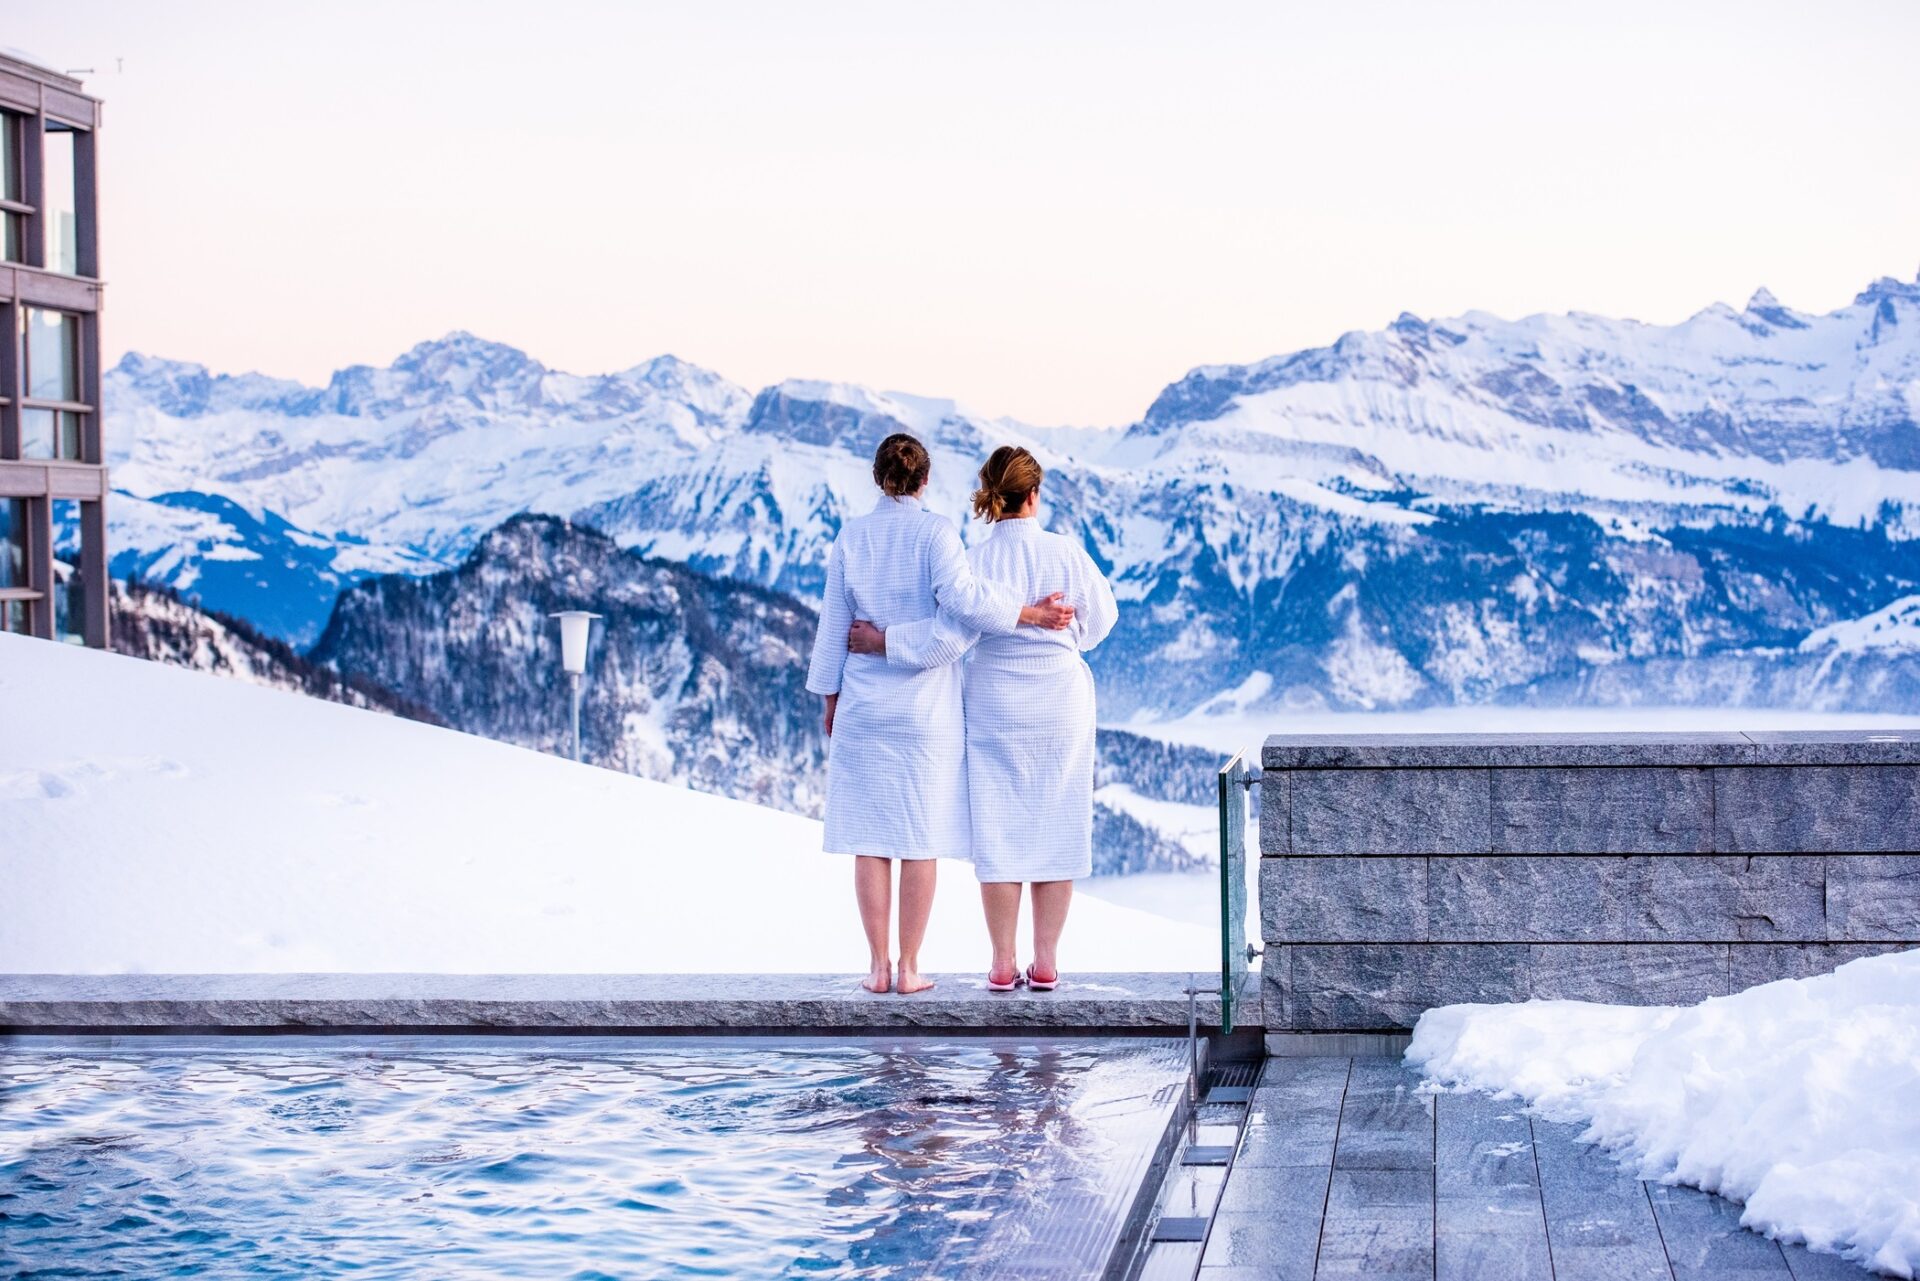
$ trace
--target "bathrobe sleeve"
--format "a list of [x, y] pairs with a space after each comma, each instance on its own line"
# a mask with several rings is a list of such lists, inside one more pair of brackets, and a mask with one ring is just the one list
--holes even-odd
[[854, 606], [845, 585], [845, 565], [843, 548], [836, 540], [829, 553], [824, 597], [806, 684], [809, 692], [823, 696], [839, 693], [848, 651], [848, 633], [854, 619]]
[[1085, 580], [1072, 625], [1075, 630], [1075, 641], [1079, 651], [1088, 651], [1100, 644], [1110, 633], [1118, 620], [1117, 603], [1109, 582], [1083, 548], [1076, 548], [1080, 562], [1080, 576]]
[[978, 575], [970, 564], [958, 532], [949, 522], [941, 519], [930, 550], [931, 587], [940, 613], [949, 615], [954, 623], [987, 635], [1009, 635], [1019, 627], [1020, 612], [1027, 602], [1019, 600], [1011, 587], [990, 581]]
[[927, 618], [889, 628], [885, 634], [885, 657], [890, 664], [920, 668], [943, 666], [963, 658], [980, 634], [951, 619], [943, 609]]
[[886, 660], [891, 664], [919, 668], [940, 667], [961, 659], [982, 634], [1008, 634], [1017, 628], [1023, 605], [1010, 587], [983, 578], [974, 571], [956, 530], [943, 521], [931, 549], [932, 588], [939, 607], [934, 615], [910, 623], [894, 625], [886, 630]]

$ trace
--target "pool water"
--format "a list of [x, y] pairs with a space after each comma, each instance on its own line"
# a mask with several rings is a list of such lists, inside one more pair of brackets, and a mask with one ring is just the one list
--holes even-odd
[[776, 1040], [413, 1038], [349, 1045], [328, 1037], [81, 1042], [19, 1037], [0, 1048], [0, 1276], [713, 1277], [1098, 1276], [1184, 1084], [1185, 1046], [1157, 1040], [838, 1042]]

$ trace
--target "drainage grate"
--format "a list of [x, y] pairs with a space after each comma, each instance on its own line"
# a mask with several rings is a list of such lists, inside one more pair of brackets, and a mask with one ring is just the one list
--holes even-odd
[[1205, 1240], [1210, 1220], [1204, 1217], [1162, 1217], [1156, 1224], [1150, 1239], [1154, 1242], [1197, 1243]]
[[1233, 1145], [1191, 1145], [1186, 1148], [1181, 1157], [1181, 1164], [1192, 1166], [1226, 1166], [1230, 1163], [1234, 1150]]
[[1190, 1281], [1199, 1275], [1210, 1228], [1245, 1126], [1261, 1064], [1258, 1060], [1214, 1060], [1206, 1064], [1202, 1078], [1190, 1081], [1187, 1097], [1194, 1100], [1171, 1143], [1176, 1145], [1154, 1198], [1156, 1218], [1145, 1236], [1143, 1253], [1125, 1273], [1139, 1281]]

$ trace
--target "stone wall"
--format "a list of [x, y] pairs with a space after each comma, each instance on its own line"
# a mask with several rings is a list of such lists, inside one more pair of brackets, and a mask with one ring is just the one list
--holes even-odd
[[1780, 978], [1823, 973], [1850, 959], [1920, 943], [1920, 730], [1878, 735], [1815, 732], [1761, 734], [1272, 736], [1264, 746], [1260, 842], [1264, 1012], [1268, 1032], [1402, 1031], [1435, 1004], [1556, 998], [1632, 1003], [1690, 1003]]

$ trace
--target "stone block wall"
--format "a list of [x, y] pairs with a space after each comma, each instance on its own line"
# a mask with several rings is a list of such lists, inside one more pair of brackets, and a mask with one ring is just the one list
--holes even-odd
[[1404, 1031], [1430, 1006], [1460, 1002], [1563, 998], [1629, 1003], [1690, 1003], [1775, 979], [1823, 973], [1852, 958], [1920, 944], [1920, 730], [1879, 734], [1805, 732], [1765, 734], [1272, 736], [1263, 749], [1260, 816], [1263, 1001], [1268, 1032]]

